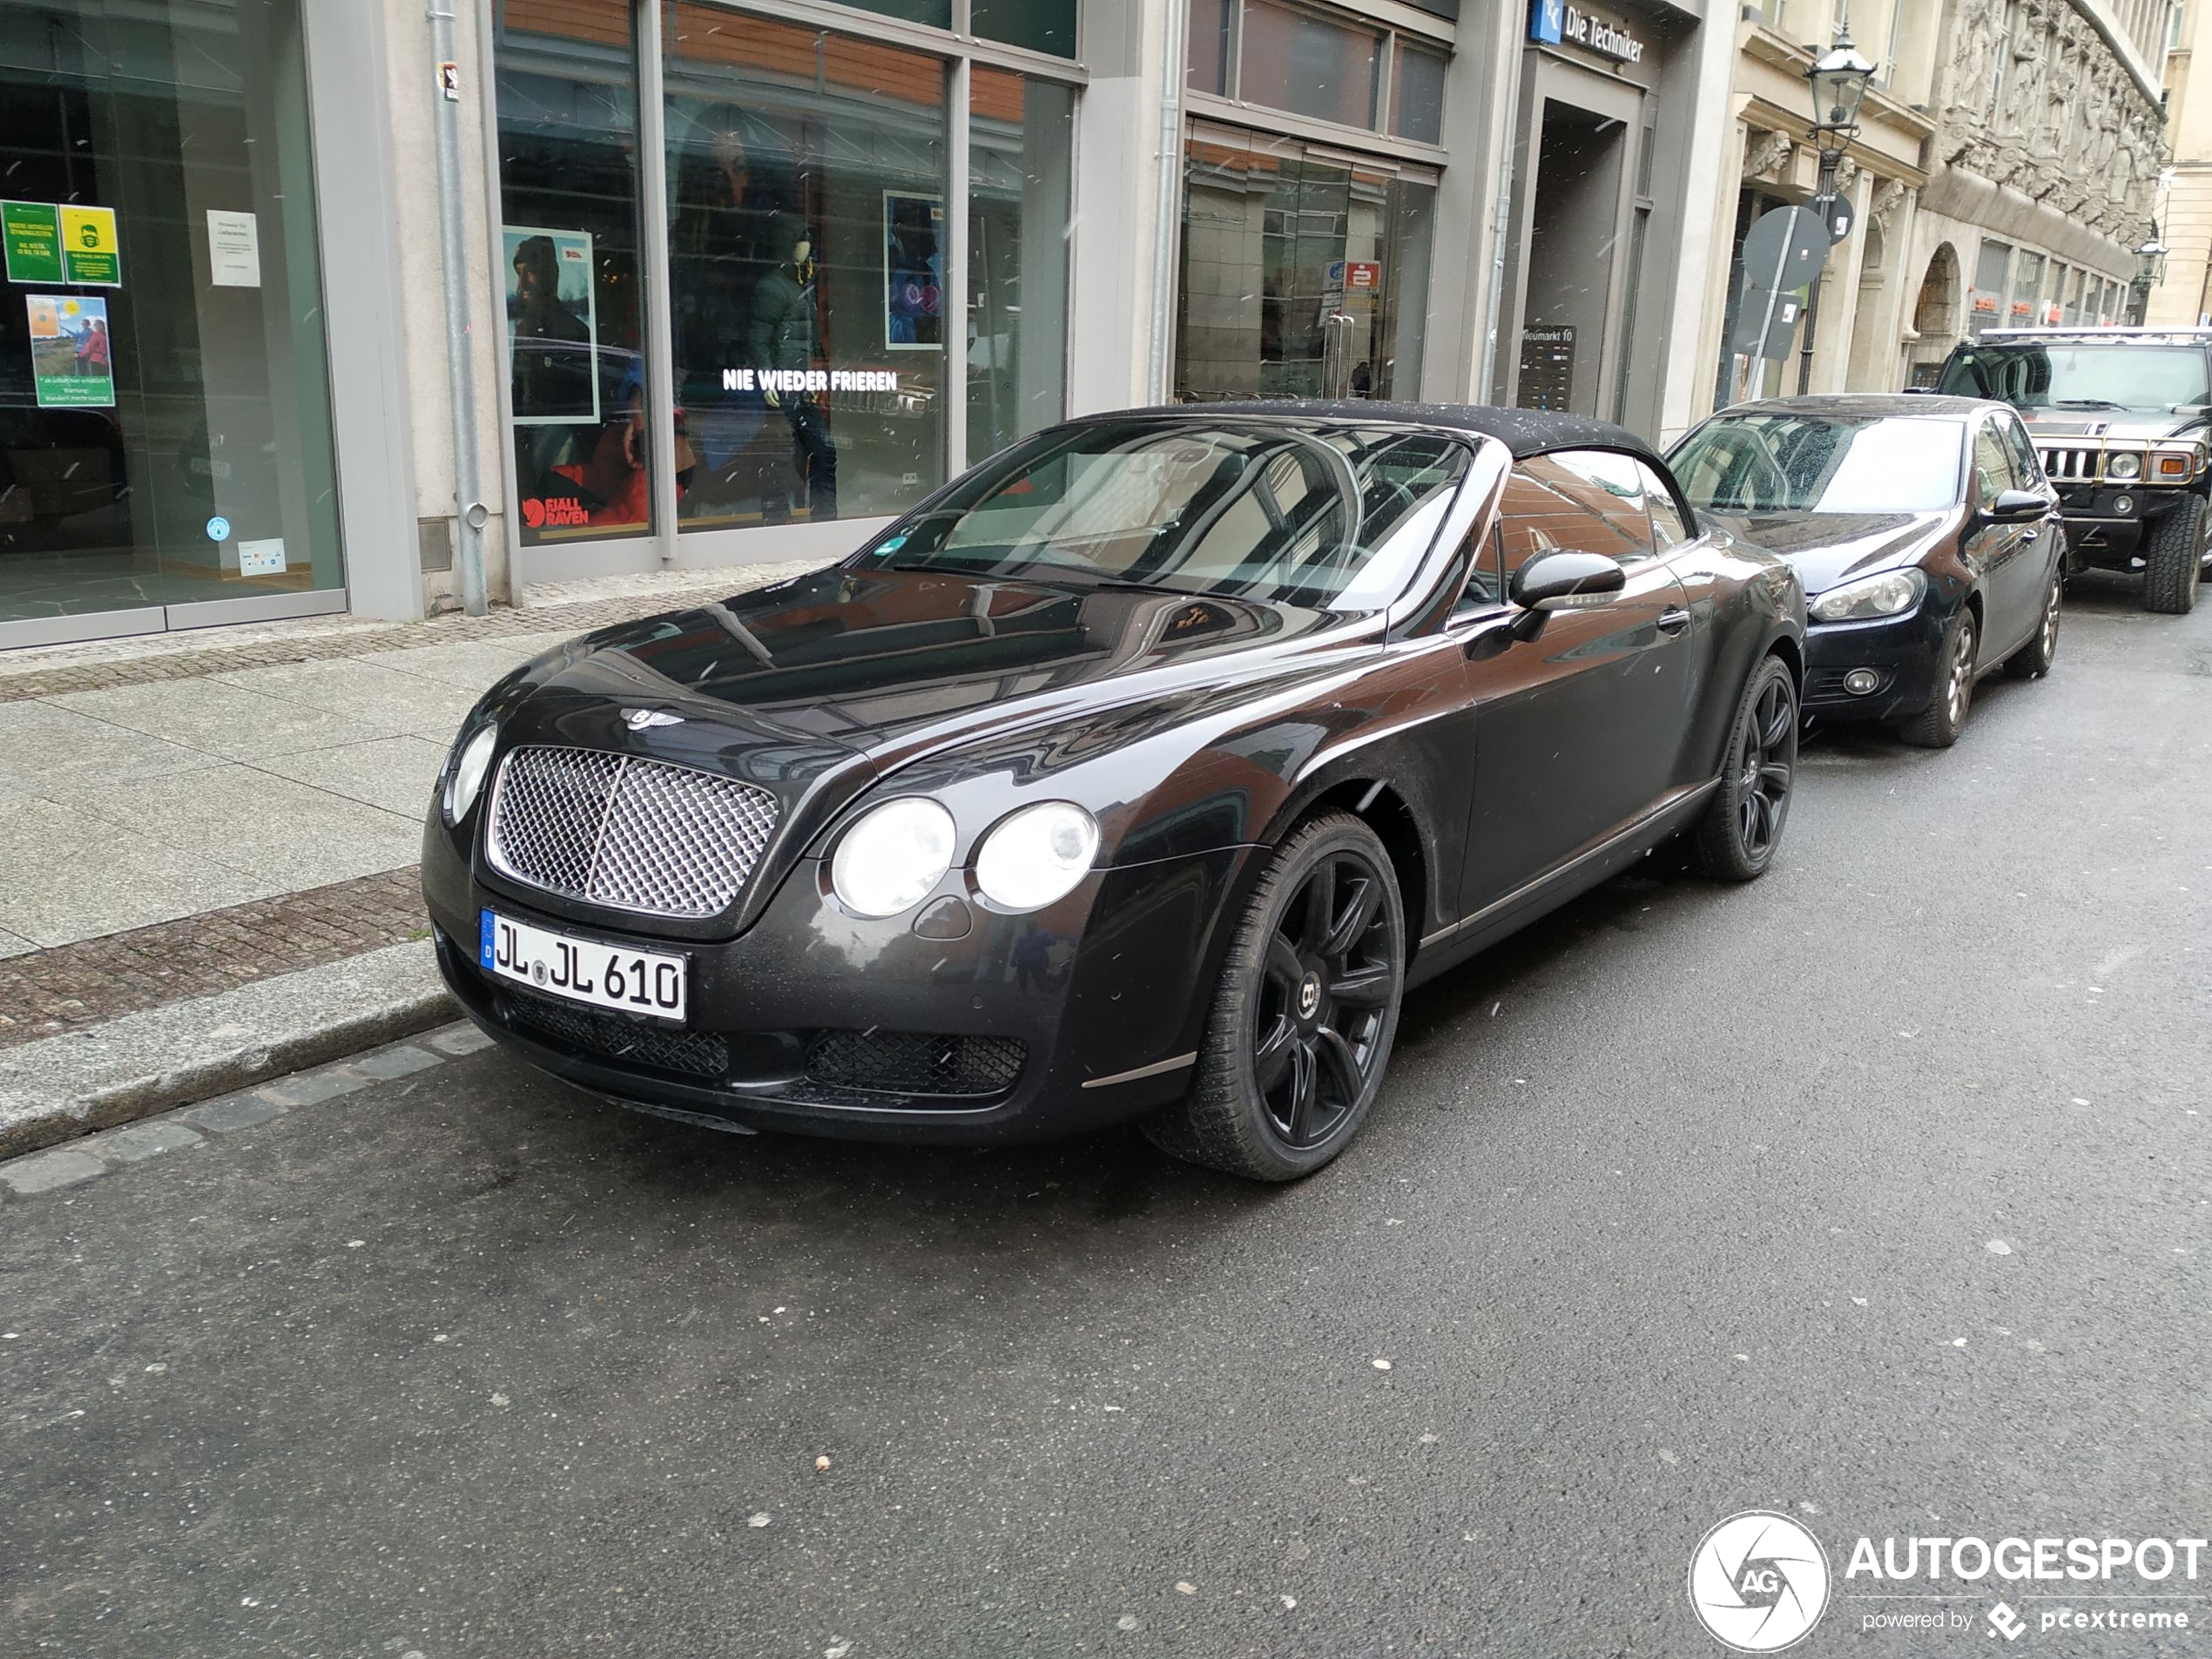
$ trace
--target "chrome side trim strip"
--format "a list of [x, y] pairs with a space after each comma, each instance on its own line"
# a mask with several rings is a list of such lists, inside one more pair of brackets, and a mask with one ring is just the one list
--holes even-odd
[[1588, 861], [1600, 858], [1647, 829], [1654, 821], [1717, 789], [1722, 781], [1718, 777], [1677, 792], [1596, 845], [1573, 855], [1476, 912], [1420, 940], [1420, 948], [1427, 949], [1488, 920], [1527, 897], [1530, 894]]
[[1096, 1089], [1151, 1077], [1194, 1065], [1197, 1058], [1197, 1050], [1187, 1054], [1122, 1073], [1085, 1081], [1081, 1086], [1084, 1089]]

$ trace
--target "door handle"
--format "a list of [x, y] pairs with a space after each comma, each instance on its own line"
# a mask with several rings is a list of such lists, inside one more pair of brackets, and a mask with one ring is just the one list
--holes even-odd
[[1669, 635], [1678, 635], [1688, 626], [1690, 620], [1689, 611], [1680, 607], [1669, 607], [1658, 617], [1656, 624], [1660, 631]]
[[2021, 539], [2024, 544], [2033, 543], [2039, 540], [2040, 536], [2040, 531], [2037, 529], [2031, 528], [2025, 531]]

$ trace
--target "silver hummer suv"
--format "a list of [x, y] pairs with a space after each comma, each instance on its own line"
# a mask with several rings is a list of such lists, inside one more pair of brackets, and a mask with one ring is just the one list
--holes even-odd
[[2208, 556], [2208, 495], [2212, 495], [2212, 329], [2101, 328], [1991, 330], [1955, 347], [1941, 369], [1937, 392], [2006, 401], [2020, 413], [2049, 481], [2059, 489], [2074, 569], [2089, 566], [2142, 575], [2145, 609], [2175, 615], [2191, 610]]

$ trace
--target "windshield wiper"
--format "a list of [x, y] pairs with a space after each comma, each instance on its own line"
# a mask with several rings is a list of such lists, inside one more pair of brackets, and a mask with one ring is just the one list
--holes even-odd
[[2107, 410], [2125, 412], [2132, 406], [2102, 398], [2054, 399], [2048, 407], [2066, 408]]

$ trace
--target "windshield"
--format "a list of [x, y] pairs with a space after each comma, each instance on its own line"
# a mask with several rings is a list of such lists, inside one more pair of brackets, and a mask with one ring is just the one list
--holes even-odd
[[1676, 450], [1669, 462], [1687, 496], [1698, 509], [1723, 513], [1794, 512], [1828, 514], [1885, 514], [1924, 512], [1950, 508], [1959, 500], [1965, 423], [1950, 418], [1845, 417], [1789, 415], [1720, 415], [1695, 432]]
[[2209, 401], [2206, 354], [2194, 347], [2024, 342], [1962, 348], [1946, 365], [1938, 389], [1942, 393], [2005, 401], [2020, 408], [2170, 409]]
[[[1371, 608], [1388, 602], [1426, 549], [1471, 459], [1467, 447], [1446, 436], [1380, 428], [1325, 428], [1150, 418], [1089, 423], [1039, 435], [983, 464], [931, 508], [904, 521], [860, 560], [864, 567], [941, 570], [1150, 588], [1325, 607]], [[1388, 570], [1377, 556], [1402, 529]]]

